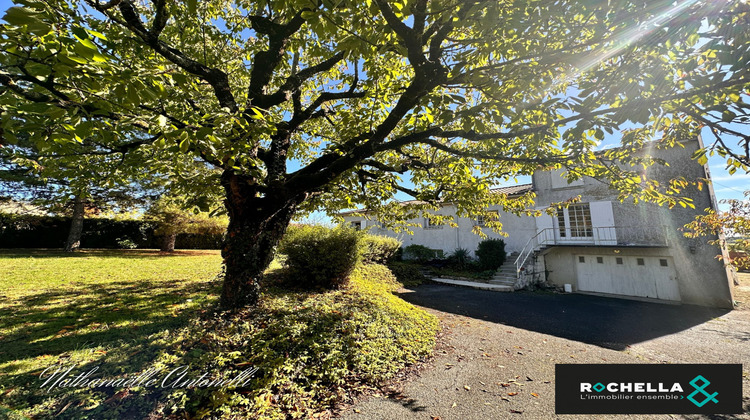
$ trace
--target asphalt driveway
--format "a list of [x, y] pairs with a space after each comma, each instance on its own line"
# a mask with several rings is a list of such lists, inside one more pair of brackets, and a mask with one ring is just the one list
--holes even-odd
[[623, 350], [632, 344], [683, 331], [725, 315], [731, 311], [695, 306], [662, 304], [579, 294], [570, 294], [535, 292], [493, 293], [473, 289], [434, 284], [426, 284], [410, 291], [406, 291], [400, 295], [403, 299], [420, 306], [537, 332], [617, 350]]
[[[421, 371], [386, 395], [374, 395], [361, 401], [340, 415], [346, 419], [415, 419], [442, 420], [455, 419], [554, 418], [554, 364], [563, 363], [743, 363], [744, 407], [750, 407], [750, 311], [729, 311], [684, 305], [680, 306], [575, 294], [517, 292], [499, 293], [442, 285], [426, 284], [402, 291], [401, 297], [432, 312], [440, 318], [446, 332], [436, 352], [436, 357]], [[612, 418], [682, 418], [678, 416], [619, 416]], [[603, 418], [607, 416], [566, 416], [561, 418]], [[750, 418], [747, 414], [716, 418]]]

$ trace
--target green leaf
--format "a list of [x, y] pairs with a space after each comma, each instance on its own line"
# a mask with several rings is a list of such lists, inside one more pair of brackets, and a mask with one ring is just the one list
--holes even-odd
[[32, 23], [39, 22], [39, 21], [36, 17], [38, 13], [23, 7], [15, 6], [9, 8], [3, 18], [7, 22], [12, 25], [16, 25], [20, 26], [25, 25]]
[[87, 38], [83, 38], [76, 35], [73, 36], [80, 42], [80, 44], [89, 49], [96, 51], [98, 51], [98, 47], [89, 39]]
[[102, 40], [107, 41], [107, 39], [104, 34], [100, 33], [100, 32], [89, 29], [86, 29], [86, 32]]
[[184, 153], [185, 153], [189, 150], [190, 146], [190, 142], [188, 139], [184, 139], [179, 145], [179, 150]]
[[254, 107], [251, 106], [250, 109], [253, 113], [251, 116], [252, 119], [264, 119], [264, 115], [263, 114], [258, 108]]
[[722, 121], [727, 122], [731, 122], [736, 116], [737, 115], [733, 112], [729, 110], [727, 110], [722, 113]]
[[45, 22], [41, 21], [38, 17], [39, 13], [23, 7], [15, 6], [9, 8], [3, 18], [7, 22], [12, 25], [21, 26], [27, 26], [28, 31], [33, 34], [39, 36], [45, 35], [51, 31], [51, 26]]

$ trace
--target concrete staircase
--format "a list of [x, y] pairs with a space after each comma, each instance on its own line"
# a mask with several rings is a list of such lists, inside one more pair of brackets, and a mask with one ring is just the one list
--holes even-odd
[[515, 252], [508, 254], [504, 263], [496, 272], [494, 276], [489, 281], [490, 284], [503, 286], [507, 286], [510, 290], [514, 290], [514, 285], [517, 280], [517, 275], [515, 262], [519, 254]]

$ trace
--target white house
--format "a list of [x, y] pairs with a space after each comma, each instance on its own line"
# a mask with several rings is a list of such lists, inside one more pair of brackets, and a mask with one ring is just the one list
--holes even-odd
[[[510, 255], [508, 263], [513, 265], [513, 281], [516, 289], [534, 281], [545, 281], [562, 287], [568, 285], [573, 291], [642, 298], [728, 308], [733, 307], [732, 284], [735, 273], [715, 257], [728, 254], [725, 248], [708, 244], [706, 238], [686, 239], [680, 229], [706, 208], [716, 209], [716, 202], [711, 185], [704, 189], [692, 188], [687, 192], [695, 205], [695, 209], [678, 207], [670, 209], [647, 203], [636, 205], [621, 202], [607, 184], [592, 178], [586, 178], [570, 183], [556, 171], [540, 171], [533, 175], [531, 184], [499, 188], [498, 192], [516, 196], [532, 190], [536, 193], [536, 208], [543, 209], [554, 203], [580, 196], [581, 202], [558, 211], [554, 217], [546, 214], [538, 217], [512, 215], [493, 208], [487, 210], [497, 211], [505, 233], [506, 250]], [[377, 221], [368, 219], [365, 211], [341, 213], [346, 222], [373, 233], [396, 237], [405, 245], [420, 244], [447, 254], [458, 248], [474, 251], [482, 238], [472, 232], [472, 228], [483, 221], [457, 217], [458, 227], [430, 226], [426, 219], [414, 221], [423, 227], [412, 228], [413, 235], [383, 229]], [[665, 181], [681, 175], [689, 179], [710, 178], [709, 168], [690, 158], [702, 144], [700, 139], [683, 141], [684, 148], [654, 149], [653, 155], [668, 162], [669, 166], [654, 165], [648, 168], [648, 178]], [[455, 207], [446, 202], [437, 213], [455, 215]], [[489, 237], [501, 237], [489, 229], [483, 228]]]

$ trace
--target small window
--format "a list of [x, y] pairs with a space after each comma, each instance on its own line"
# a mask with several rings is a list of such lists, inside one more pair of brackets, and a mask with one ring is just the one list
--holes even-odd
[[488, 211], [483, 215], [479, 215], [476, 220], [476, 225], [484, 227], [488, 221], [495, 221], [499, 220], [499, 211], [495, 210], [496, 211]]
[[668, 263], [667, 259], [660, 259], [660, 266], [665, 267], [669, 266], [668, 265]]
[[424, 229], [438, 229], [442, 228], [442, 225], [436, 224], [430, 220], [431, 219], [425, 217], [424, 220], [423, 225], [422, 225]]
[[583, 256], [579, 256], [578, 259], [579, 263], [585, 263], [585, 257]]
[[623, 264], [623, 258], [621, 257], [616, 257], [616, 264], [621, 265]]
[[354, 221], [350, 223], [351, 227], [356, 230], [361, 230], [362, 228], [362, 222], [360, 221]]
[[645, 266], [645, 262], [643, 258], [637, 258], [637, 265], [641, 266]]
[[597, 263], [602, 264], [604, 263], [603, 258], [604, 257], [597, 257]]

